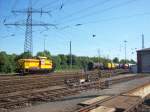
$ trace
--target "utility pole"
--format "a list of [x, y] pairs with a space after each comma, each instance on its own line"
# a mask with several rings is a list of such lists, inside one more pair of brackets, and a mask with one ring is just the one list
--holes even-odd
[[100, 49], [98, 49], [97, 53], [98, 51], [98, 61], [100, 65]]
[[70, 40], [70, 69], [72, 69], [72, 42]]
[[12, 13], [18, 13], [27, 14], [26, 22], [24, 23], [17, 22], [13, 23], [5, 23], [5, 22], [4, 20], [4, 25], [15, 26], [21, 26], [26, 27], [25, 36], [24, 48], [24, 52], [28, 52], [33, 53], [33, 42], [32, 31], [32, 27], [35, 26], [42, 26], [47, 28], [47, 26], [51, 26], [56, 27], [56, 25], [54, 24], [49, 24], [41, 22], [37, 23], [33, 23], [32, 16], [33, 18], [33, 13], [40, 14], [42, 16], [44, 14], [48, 14], [51, 12], [49, 11], [43, 11], [42, 7], [40, 10], [36, 9], [33, 9], [32, 6], [32, 0], [30, 0], [29, 3], [29, 5], [27, 9], [23, 10], [12, 10]]
[[142, 34], [142, 49], [144, 49], [144, 34]]
[[127, 41], [125, 39], [124, 43], [125, 55], [125, 65], [126, 63], [126, 59], [127, 61], [126, 56], [126, 45]]
[[46, 50], [45, 47], [45, 42], [46, 38], [44, 36], [44, 52]]

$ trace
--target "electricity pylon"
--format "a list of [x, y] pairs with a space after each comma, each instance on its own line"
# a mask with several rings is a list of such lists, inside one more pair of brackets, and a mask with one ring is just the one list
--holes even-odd
[[45, 26], [43, 27], [51, 26], [56, 27], [56, 25], [54, 24], [50, 24], [46, 23], [48, 24], [41, 22], [37, 23], [33, 23], [33, 18], [32, 20], [33, 14], [34, 13], [38, 13], [42, 16], [44, 14], [48, 14], [51, 12], [49, 11], [45, 11], [41, 8], [40, 10], [34, 9], [32, 7], [32, 3], [30, 0], [29, 7], [27, 9], [23, 10], [12, 10], [12, 13], [23, 13], [27, 15], [26, 22], [24, 23], [14, 22], [16, 23], [4, 23], [4, 25], [9, 25], [18, 26], [22, 26], [26, 27], [25, 36], [24, 48], [24, 52], [28, 52], [33, 53], [33, 42], [32, 31], [32, 27], [35, 26]]

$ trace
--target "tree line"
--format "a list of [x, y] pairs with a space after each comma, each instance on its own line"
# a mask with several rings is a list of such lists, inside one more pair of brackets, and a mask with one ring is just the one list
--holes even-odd
[[[18, 70], [17, 69], [18, 64], [17, 63], [19, 59], [31, 58], [35, 58], [39, 56], [45, 56], [49, 59], [52, 59], [56, 66], [56, 71], [62, 70], [66, 69], [64, 70], [70, 69], [70, 58], [71, 58], [70, 55], [59, 54], [54, 56], [55, 55], [51, 55], [49, 51], [39, 52], [35, 55], [37, 56], [32, 56], [32, 54], [28, 52], [23, 53], [19, 55], [15, 54], [7, 54], [7, 53], [3, 51], [1, 52], [0, 53], [0, 72], [3, 73], [14, 73]], [[128, 62], [129, 63], [135, 64], [136, 62], [133, 60], [120, 60], [116, 57], [112, 60], [102, 57], [94, 57], [82, 56], [78, 56], [72, 55], [72, 67], [71, 69], [82, 69], [86, 67], [89, 62], [99, 63], [97, 62], [103, 63], [107, 62], [122, 63]]]

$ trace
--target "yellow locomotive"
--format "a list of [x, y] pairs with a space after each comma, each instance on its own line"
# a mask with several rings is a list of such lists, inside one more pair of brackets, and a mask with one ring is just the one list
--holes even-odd
[[46, 73], [44, 72], [48, 73], [53, 71], [55, 67], [54, 66], [53, 61], [49, 59], [46, 58], [48, 57], [39, 57], [36, 59], [22, 59], [18, 60], [19, 70], [19, 72], [23, 73], [21, 74], [30, 73], [34, 73], [41, 72], [44, 73], [42, 72]]

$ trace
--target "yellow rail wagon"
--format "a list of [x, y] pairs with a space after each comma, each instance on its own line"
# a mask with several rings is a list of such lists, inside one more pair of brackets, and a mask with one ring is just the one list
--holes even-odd
[[25, 73], [30, 73], [45, 72], [52, 72], [54, 69], [54, 65], [52, 61], [52, 60], [46, 58], [48, 57], [39, 57], [36, 59], [21, 59], [18, 61], [19, 67], [19, 71], [24, 74]]
[[116, 67], [117, 66], [113, 63], [111, 63], [112, 65], [112, 69], [115, 69]]
[[116, 67], [114, 63], [105, 63], [104, 66], [105, 69], [115, 69]]

